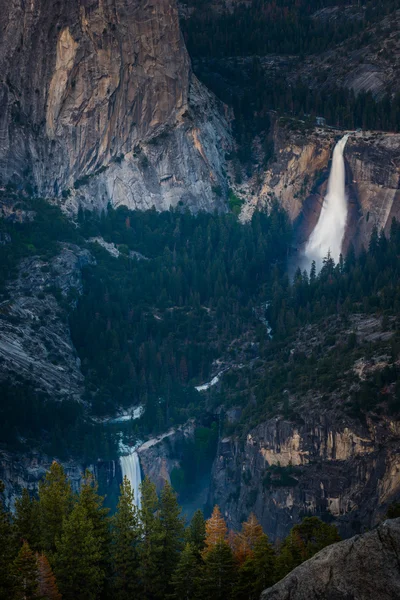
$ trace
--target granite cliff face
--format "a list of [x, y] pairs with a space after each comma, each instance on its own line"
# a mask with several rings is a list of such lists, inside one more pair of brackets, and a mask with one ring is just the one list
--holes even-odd
[[233, 438], [223, 438], [213, 468], [211, 494], [212, 502], [220, 505], [230, 525], [237, 529], [245, 516], [253, 510], [272, 540], [283, 539], [294, 524], [307, 515], [326, 516], [335, 521], [342, 534], [347, 537], [356, 531], [362, 525], [372, 527], [382, 518], [388, 505], [397, 498], [400, 482], [400, 455], [398, 446], [400, 423], [382, 420], [377, 422], [370, 421], [365, 425], [328, 412], [324, 414], [306, 414], [302, 424], [287, 421], [281, 418], [270, 419], [249, 432], [244, 446]]
[[63, 198], [67, 209], [76, 210], [78, 205], [101, 208], [110, 202], [114, 205], [125, 204], [133, 208], [149, 208], [166, 209], [180, 201], [194, 209], [209, 209], [221, 203], [226, 190], [223, 168], [225, 150], [230, 146], [229, 127], [219, 105], [191, 73], [190, 62], [180, 34], [177, 8], [173, 0], [125, 2], [121, 0], [71, 0], [63, 3], [52, 0], [37, 0], [27, 3], [20, 1], [10, 3], [3, 0], [0, 4], [2, 15], [0, 46], [0, 174], [3, 184], [12, 181], [21, 185], [28, 182], [42, 195]]
[[14, 381], [22, 378], [30, 382], [35, 389], [46, 393], [56, 400], [69, 399], [81, 401], [84, 389], [84, 378], [80, 369], [80, 361], [71, 339], [67, 315], [54, 296], [55, 288], [62, 299], [67, 299], [70, 292], [79, 293], [82, 287], [81, 276], [81, 267], [94, 261], [89, 252], [71, 244], [64, 244], [57, 255], [50, 261], [46, 261], [36, 256], [21, 261], [17, 279], [10, 283], [8, 287], [9, 298], [0, 303], [0, 380]]
[[400, 519], [388, 520], [376, 530], [330, 546], [324, 549], [311, 559], [298, 567], [273, 587], [263, 592], [260, 600], [350, 600], [390, 600], [400, 597], [399, 561], [400, 557]]

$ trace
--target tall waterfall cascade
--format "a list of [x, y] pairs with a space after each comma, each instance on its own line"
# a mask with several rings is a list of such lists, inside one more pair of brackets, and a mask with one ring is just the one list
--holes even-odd
[[309, 268], [314, 260], [318, 271], [321, 269], [324, 258], [329, 254], [337, 264], [341, 254], [347, 219], [348, 211], [348, 202], [345, 189], [346, 181], [344, 154], [345, 147], [349, 137], [348, 133], [336, 144], [333, 154], [331, 171], [329, 177], [327, 193], [324, 200], [319, 219], [316, 226], [311, 234], [304, 251], [304, 258]]
[[139, 458], [138, 453], [135, 451], [131, 452], [133, 453], [120, 457], [120, 462], [122, 473], [123, 478], [126, 476], [130, 482], [132, 489], [134, 493], [134, 501], [136, 505], [140, 510], [141, 506], [141, 498], [140, 485], [142, 481], [141, 474], [141, 470]]

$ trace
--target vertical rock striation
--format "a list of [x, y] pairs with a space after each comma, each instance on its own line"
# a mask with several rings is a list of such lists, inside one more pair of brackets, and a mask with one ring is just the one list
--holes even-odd
[[190, 62], [180, 32], [177, 8], [174, 0], [71, 0], [60, 2], [56, 0], [0, 1], [2, 19], [0, 29], [0, 175], [4, 183], [12, 180], [18, 183], [28, 180], [45, 196], [63, 196], [70, 208], [76, 209], [78, 204], [101, 207], [109, 202], [143, 208], [154, 205], [158, 208], [167, 208], [182, 201], [194, 208], [211, 208], [223, 194], [225, 185], [223, 173], [224, 149], [230, 146], [229, 128], [217, 102], [197, 81], [191, 73]]

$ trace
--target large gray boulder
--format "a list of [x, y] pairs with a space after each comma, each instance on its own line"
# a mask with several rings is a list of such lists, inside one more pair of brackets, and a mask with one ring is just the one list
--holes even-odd
[[325, 548], [311, 559], [298, 567], [274, 586], [264, 591], [260, 600], [393, 600], [400, 599], [400, 519], [387, 521], [377, 529]]

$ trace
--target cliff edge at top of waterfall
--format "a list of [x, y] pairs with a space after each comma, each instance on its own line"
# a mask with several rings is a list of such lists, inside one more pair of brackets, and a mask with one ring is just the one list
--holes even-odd
[[393, 600], [400, 597], [400, 573], [399, 568], [400, 546], [400, 519], [387, 521], [375, 530], [325, 548], [308, 561], [299, 566], [281, 581], [261, 594], [261, 600], [350, 600]]

